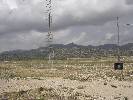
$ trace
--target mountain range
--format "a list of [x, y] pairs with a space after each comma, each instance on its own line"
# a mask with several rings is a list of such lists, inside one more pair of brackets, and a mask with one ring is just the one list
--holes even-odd
[[[97, 46], [89, 45], [88, 46], [80, 45], [72, 43], [70, 43], [65, 45], [63, 44], [55, 44], [51, 45], [48, 47], [41, 47], [36, 49], [26, 50], [19, 50], [7, 51], [0, 53], [0, 60], [9, 60], [16, 59], [14, 60], [31, 59], [47, 59], [49, 54], [51, 50], [54, 51], [55, 57], [54, 55], [54, 59], [65, 59], [69, 57], [72, 58], [80, 57], [85, 58], [92, 57], [109, 56], [114, 56], [118, 55], [118, 46], [115, 44], [106, 44]], [[133, 56], [133, 43], [129, 43], [124, 45], [119, 46], [120, 51], [120, 55], [125, 56]], [[50, 49], [51, 48], [53, 49]]]

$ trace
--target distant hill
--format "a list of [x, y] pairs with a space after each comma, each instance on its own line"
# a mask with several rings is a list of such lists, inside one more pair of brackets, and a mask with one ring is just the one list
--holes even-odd
[[[87, 46], [80, 45], [72, 43], [68, 44], [65, 44], [67, 45], [61, 44], [54, 44], [50, 46], [54, 49], [55, 53], [55, 59], [66, 59], [68, 57], [80, 57], [84, 58], [91, 57], [108, 56], [113, 56], [117, 55], [117, 45], [115, 44], [107, 44], [96, 46], [89, 45]], [[10, 60], [14, 59], [18, 60], [25, 59], [47, 59], [48, 57], [49, 52], [49, 48], [47, 47], [41, 47], [37, 49], [27, 50], [19, 50], [7, 51], [0, 53], [0, 60]], [[133, 43], [130, 43], [120, 46], [120, 51], [121, 55], [128, 56], [133, 56]]]

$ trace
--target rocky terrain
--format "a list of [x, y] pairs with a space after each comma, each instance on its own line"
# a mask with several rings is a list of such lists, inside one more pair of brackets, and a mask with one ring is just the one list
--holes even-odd
[[48, 61], [42, 60], [20, 61], [7, 61], [1, 62], [0, 71], [0, 100], [132, 100], [133, 96], [132, 89], [133, 91], [133, 64], [131, 59], [128, 61], [125, 60], [123, 72], [118, 70], [114, 70], [113, 67], [113, 62], [115, 62], [116, 61], [111, 58], [105, 59], [107, 60], [102, 59], [96, 61], [83, 59], [84, 60], [78, 60], [78, 61], [73, 59], [69, 60], [62, 60], [54, 61], [54, 65], [51, 65], [46, 62]]
[[0, 93], [4, 95], [1, 95], [0, 97], [1, 99], [16, 100], [132, 100], [133, 96], [132, 89], [133, 91], [133, 83], [129, 82], [120, 81], [112, 80], [104, 81], [106, 80], [98, 80], [82, 82], [80, 81], [72, 80], [57, 78], [45, 78], [41, 80], [33, 79], [18, 80], [12, 79], [7, 81], [3, 80], [0, 80], [0, 85], [1, 85], [0, 89]]

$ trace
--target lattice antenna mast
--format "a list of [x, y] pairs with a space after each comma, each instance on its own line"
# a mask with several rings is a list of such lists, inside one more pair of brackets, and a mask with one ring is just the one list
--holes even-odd
[[52, 44], [53, 40], [52, 27], [52, 5], [51, 0], [46, 0], [46, 5], [48, 16], [48, 28], [47, 41], [47, 45], [48, 47]]
[[119, 63], [120, 61], [120, 32], [119, 21], [119, 17], [117, 17], [117, 34], [118, 32], [117, 41], [117, 53], [118, 59], [117, 57]]
[[49, 49], [49, 64], [50, 62], [53, 66], [53, 62], [52, 58], [54, 58], [54, 51], [52, 47], [51, 46], [53, 42], [53, 38], [52, 29], [52, 4], [51, 0], [46, 0], [46, 5], [48, 17], [48, 28], [47, 41], [47, 46]]

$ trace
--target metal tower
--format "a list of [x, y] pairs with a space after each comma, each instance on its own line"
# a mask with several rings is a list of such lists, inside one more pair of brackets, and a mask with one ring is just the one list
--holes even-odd
[[[120, 32], [119, 21], [119, 17], [117, 17], [117, 24], [116, 22], [117, 28], [117, 36], [118, 34], [117, 39], [117, 63], [114, 63], [114, 69], [117, 70], [123, 70], [123, 62], [121, 62], [120, 55]], [[122, 79], [123, 77], [123, 71], [121, 71]]]
[[48, 24], [48, 28], [47, 41], [47, 45], [49, 52], [48, 59], [49, 59], [48, 63], [53, 65], [54, 51], [52, 47], [53, 41], [52, 27], [52, 1], [50, 0], [46, 0], [46, 9], [47, 13], [46, 11], [47, 15], [48, 19], [47, 17], [48, 21], [47, 19]]
[[117, 17], [117, 34], [118, 32], [117, 41], [117, 54], [118, 58], [117, 59], [119, 63], [120, 61], [120, 46], [119, 48], [120, 44], [120, 32], [119, 21], [119, 17]]

